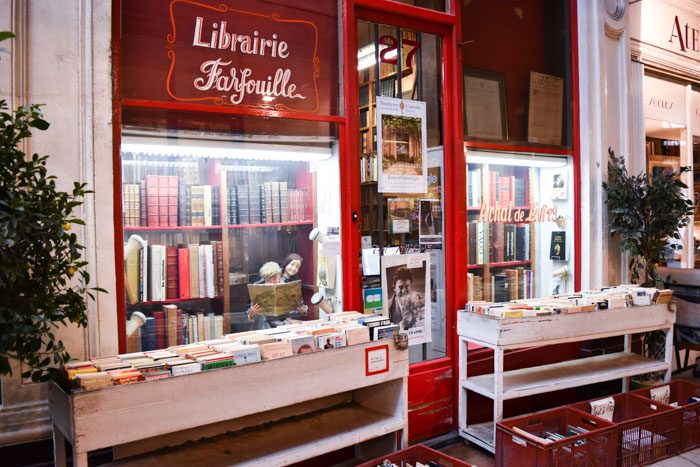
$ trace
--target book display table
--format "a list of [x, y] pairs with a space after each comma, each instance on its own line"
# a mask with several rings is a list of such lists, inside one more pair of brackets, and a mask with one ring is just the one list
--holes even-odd
[[[676, 319], [675, 306], [663, 304], [568, 314], [557, 314], [523, 318], [496, 319], [492, 317], [464, 311], [458, 312], [459, 358], [459, 432], [461, 436], [490, 451], [495, 452], [495, 422], [503, 419], [503, 405], [505, 400], [623, 378], [623, 392], [628, 390], [627, 377], [665, 370], [664, 382], [669, 382], [671, 374], [672, 331]], [[622, 352], [509, 371], [504, 371], [504, 354], [505, 350], [557, 344], [616, 336], [624, 335], [624, 348]], [[664, 360], [654, 360], [631, 352], [631, 334], [661, 329], [666, 335]], [[470, 390], [493, 400], [494, 422], [468, 425], [467, 420], [467, 398]], [[470, 342], [494, 350], [494, 373], [469, 377], [467, 370]]]
[[[392, 339], [351, 346], [257, 363], [90, 391], [67, 392], [54, 382], [49, 388], [49, 400], [52, 417], [56, 466], [65, 466], [64, 438], [73, 445], [74, 466], [87, 466], [87, 452], [114, 446], [114, 460], [225, 433], [232, 434], [225, 461], [232, 465], [285, 465], [354, 445], [357, 457], [367, 459], [405, 446], [407, 441], [407, 396], [408, 350], [396, 350]], [[175, 447], [161, 450], [137, 462], [167, 465], [180, 464], [190, 454]]]

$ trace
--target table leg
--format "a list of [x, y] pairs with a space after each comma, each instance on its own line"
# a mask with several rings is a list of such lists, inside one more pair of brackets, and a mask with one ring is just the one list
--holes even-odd
[[673, 337], [673, 327], [669, 327], [669, 328], [665, 330], [665, 338], [666, 336], [665, 345], [665, 362], [667, 365], [667, 369], [664, 375], [664, 382], [666, 383], [670, 382], [672, 370], [672, 359]]
[[54, 424], [52, 425], [53, 433], [53, 442], [54, 458], [54, 462], [57, 467], [66, 467], [65, 439], [62, 433], [58, 427]]
[[[631, 335], [625, 333], [624, 338], [623, 351], [629, 353], [631, 352]], [[622, 392], [627, 392], [629, 389], [629, 379], [629, 377], [622, 378]]]
[[74, 447], [73, 452], [73, 466], [76, 467], [88, 467], [88, 453], [84, 451], [82, 452], [78, 452]]
[[504, 351], [499, 348], [495, 348], [494, 352], [494, 421], [493, 445], [495, 448], [496, 432], [496, 423], [502, 420], [503, 416], [503, 394], [504, 390], [503, 383], [504, 355]]

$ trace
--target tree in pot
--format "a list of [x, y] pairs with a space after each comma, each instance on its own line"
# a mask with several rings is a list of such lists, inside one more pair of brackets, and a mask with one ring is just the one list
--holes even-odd
[[[84, 196], [92, 192], [85, 189], [86, 184], [74, 183], [71, 193], [58, 190], [55, 177], [48, 174], [46, 164], [48, 157], [35, 154], [27, 156], [20, 148], [24, 140], [30, 137], [33, 130], [45, 130], [50, 126], [42, 117], [39, 105], [22, 106], [12, 112], [8, 112], [6, 101], [0, 99], [0, 298], [0, 375], [12, 374], [10, 360], [14, 359], [29, 367], [22, 375], [36, 381], [53, 380], [59, 373], [59, 367], [72, 359], [62, 343], [53, 333], [59, 324], [74, 323], [84, 327], [87, 323], [86, 297], [94, 298], [93, 292], [104, 290], [97, 288], [87, 288], [90, 278], [81, 255], [83, 248], [71, 226], [85, 223], [72, 215], [72, 211], [82, 204]], [[0, 41], [14, 36], [10, 33], [0, 32]]]
[[[626, 169], [623, 157], [617, 157], [613, 151], [609, 148], [608, 181], [603, 183], [609, 215], [609, 229], [613, 237], [620, 239], [621, 249], [629, 255], [629, 266], [632, 281], [646, 287], [654, 287], [662, 281], [657, 272], [658, 264], [672, 257], [673, 251], [669, 240], [680, 239], [679, 229], [687, 226], [694, 211], [693, 203], [683, 195], [683, 191], [687, 186], [680, 178], [691, 168], [682, 166], [679, 171], [666, 171], [650, 174], [630, 175]], [[665, 350], [664, 345], [664, 334], [660, 331], [647, 333], [642, 336], [643, 353], [651, 358], [663, 359]]]

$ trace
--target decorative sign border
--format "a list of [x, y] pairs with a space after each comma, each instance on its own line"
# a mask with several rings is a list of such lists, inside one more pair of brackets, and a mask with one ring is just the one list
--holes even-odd
[[229, 103], [220, 97], [182, 98], [175, 95], [171, 89], [171, 79], [175, 65], [176, 55], [174, 50], [177, 33], [173, 11], [175, 4], [182, 3], [208, 9], [220, 13], [230, 12], [265, 18], [281, 23], [302, 23], [312, 27], [314, 35], [314, 48], [312, 64], [313, 70], [313, 82], [315, 102], [314, 108], [306, 112], [314, 113], [318, 110], [320, 103], [317, 81], [320, 71], [318, 52], [318, 28], [312, 21], [303, 20], [282, 19], [278, 13], [267, 15], [231, 8], [223, 4], [215, 6], [205, 4], [191, 0], [172, 0], [169, 9], [172, 31], [167, 37], [167, 55], [171, 62], [166, 81], [166, 89], [169, 96], [174, 100], [186, 102], [210, 101], [216, 105], [239, 107], [244, 107], [269, 110], [301, 112], [306, 111], [291, 108], [283, 104], [278, 103], [273, 105], [265, 104], [254, 105], [250, 104], [237, 104]]
[[[388, 344], [378, 346], [365, 348], [365, 368], [366, 376], [369, 376], [387, 372], [389, 371], [389, 348]], [[385, 365], [381, 368], [375, 369], [377, 370], [370, 371], [370, 354], [377, 352], [381, 352], [384, 351], [384, 359]]]

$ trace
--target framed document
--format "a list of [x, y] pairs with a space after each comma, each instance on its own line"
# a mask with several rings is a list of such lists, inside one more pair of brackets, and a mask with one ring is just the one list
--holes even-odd
[[562, 145], [562, 138], [563, 100], [564, 78], [535, 72], [530, 72], [529, 110], [528, 117], [528, 142], [553, 145]]
[[465, 136], [469, 137], [502, 140], [507, 140], [507, 120], [505, 90], [505, 80], [503, 74], [482, 70], [464, 68], [463, 75], [465, 104], [464, 109]]

